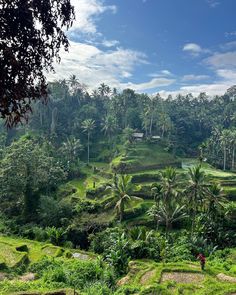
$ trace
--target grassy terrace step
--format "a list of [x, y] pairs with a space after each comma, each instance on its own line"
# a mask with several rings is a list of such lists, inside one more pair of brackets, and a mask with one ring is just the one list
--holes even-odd
[[124, 153], [113, 159], [112, 164], [112, 168], [117, 171], [122, 170], [126, 173], [131, 173], [148, 170], [165, 168], [167, 166], [181, 167], [181, 161], [175, 157], [171, 154], [164, 150], [164, 148], [159, 145], [155, 144], [151, 144], [137, 143], [132, 146]]
[[[69, 251], [72, 253], [79, 253], [89, 255], [92, 259], [94, 256], [89, 253], [77, 250], [73, 250], [64, 249], [61, 247], [55, 246], [51, 244], [43, 243], [35, 241], [24, 239], [14, 238], [12, 237], [0, 236], [0, 269], [10, 268], [14, 268], [24, 264], [32, 263], [37, 262], [45, 256], [56, 257], [66, 257], [67, 252]], [[25, 253], [22, 249], [29, 249]]]
[[[113, 206], [109, 208], [106, 206], [111, 196], [104, 193], [108, 183], [112, 183], [112, 174], [111, 169], [108, 163], [92, 162], [90, 166], [82, 167], [82, 178], [74, 179], [66, 184], [62, 185], [59, 192], [62, 198], [67, 198], [76, 204], [81, 200], [95, 205], [97, 212], [82, 212], [80, 219], [81, 224], [85, 225], [93, 222], [102, 225], [110, 224], [117, 218]], [[161, 169], [148, 168], [144, 166], [137, 169], [140, 170], [130, 173], [133, 177], [132, 181], [138, 188], [134, 195], [143, 198], [143, 202], [135, 204], [133, 210], [126, 209], [125, 216], [128, 225], [148, 225], [154, 223], [151, 219], [146, 217], [146, 211], [150, 208], [153, 197], [151, 191], [151, 184], [160, 182], [160, 173]], [[220, 183], [223, 187], [225, 193], [231, 201], [236, 201], [236, 174], [233, 172], [216, 169], [207, 163], [202, 163], [202, 168], [208, 176], [209, 181]], [[152, 160], [154, 164], [152, 165], [160, 164], [163, 159], [157, 159], [152, 154], [152, 150], [156, 148], [155, 155], [165, 155], [164, 160], [168, 159], [172, 161], [174, 157], [165, 151], [162, 147], [144, 144], [138, 144], [128, 152], [126, 158], [133, 157], [132, 161], [136, 161], [135, 157], [147, 157], [142, 161], [146, 164]], [[197, 159], [187, 158], [189, 159], [174, 159], [181, 164], [182, 168], [177, 168], [179, 188], [184, 189], [187, 179], [188, 168], [194, 167], [200, 163]], [[121, 161], [122, 154], [113, 160], [113, 163]]]
[[[202, 272], [198, 263], [189, 262], [169, 263], [157, 263], [147, 260], [138, 260], [129, 262], [129, 271], [127, 275], [121, 279], [118, 283], [119, 286], [123, 286], [124, 289], [129, 290], [129, 286], [135, 286], [139, 290], [137, 294], [160, 294], [164, 295], [175, 294], [194, 294], [198, 295], [209, 294], [223, 294], [221, 295], [230, 294], [236, 291], [236, 285], [233, 279], [230, 281], [219, 281], [217, 271], [209, 266], [207, 266], [206, 271]], [[224, 275], [230, 278], [236, 278], [231, 276]]]

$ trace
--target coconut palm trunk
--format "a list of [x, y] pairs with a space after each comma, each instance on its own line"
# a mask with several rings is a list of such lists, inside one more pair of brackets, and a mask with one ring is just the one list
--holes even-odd
[[153, 110], [151, 113], [150, 126], [150, 131], [149, 129], [150, 136], [152, 136], [152, 132], [153, 122], [153, 114], [154, 116], [153, 112], [154, 114]]
[[225, 172], [226, 168], [226, 157], [227, 155], [226, 150], [226, 146], [224, 146], [223, 153], [224, 153], [223, 162], [223, 169]]
[[121, 202], [119, 210], [119, 218], [120, 222], [122, 222], [124, 217], [124, 202]]
[[87, 147], [87, 162], [89, 165], [90, 159], [90, 132], [88, 132]]
[[233, 146], [232, 155], [232, 168], [230, 169], [234, 170], [235, 162], [235, 149]]

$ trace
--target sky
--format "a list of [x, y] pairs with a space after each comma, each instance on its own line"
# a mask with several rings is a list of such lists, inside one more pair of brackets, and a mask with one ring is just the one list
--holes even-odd
[[210, 96], [223, 94], [228, 88], [236, 83], [236, 22], [235, 18], [236, 0], [71, 0], [75, 7], [76, 19], [72, 27], [67, 33], [70, 43], [69, 52], [61, 52], [62, 63], [55, 65], [55, 73], [49, 76], [49, 80], [66, 79], [75, 74], [79, 81], [87, 86], [88, 90], [96, 89], [102, 82], [118, 89], [132, 88], [138, 92], [152, 94], [159, 93], [163, 96], [190, 93], [197, 95], [202, 92], [206, 92]]

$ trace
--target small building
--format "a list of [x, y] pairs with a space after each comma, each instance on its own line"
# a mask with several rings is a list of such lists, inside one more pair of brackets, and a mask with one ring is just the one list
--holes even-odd
[[161, 140], [161, 136], [158, 135], [154, 135], [150, 137], [150, 141], [152, 142], [156, 142], [155, 143], [160, 141]]
[[152, 138], [150, 139], [155, 140], [160, 140], [162, 138], [160, 136], [156, 135], [150, 137]]
[[144, 137], [144, 133], [140, 133], [136, 132], [137, 133], [133, 133], [133, 135], [132, 135], [134, 140], [137, 141], [142, 141]]

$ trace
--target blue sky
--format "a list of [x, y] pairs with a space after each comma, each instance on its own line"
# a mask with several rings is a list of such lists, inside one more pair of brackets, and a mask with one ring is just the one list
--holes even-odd
[[144, 92], [152, 94], [159, 92], [164, 96], [180, 93], [185, 94], [191, 92], [197, 96], [201, 91], [211, 95], [224, 93], [231, 85], [236, 84], [236, 23], [235, 18], [236, 0], [115, 0], [72, 0], [76, 11], [76, 21], [68, 33], [71, 44], [69, 53], [62, 52], [62, 63], [55, 66], [56, 71], [55, 75], [50, 75], [50, 79], [67, 78], [74, 73], [82, 83], [86, 84], [89, 90], [97, 87], [101, 83], [105, 83], [120, 90], [129, 87], [139, 92]]

